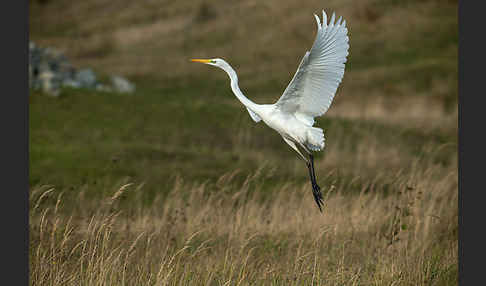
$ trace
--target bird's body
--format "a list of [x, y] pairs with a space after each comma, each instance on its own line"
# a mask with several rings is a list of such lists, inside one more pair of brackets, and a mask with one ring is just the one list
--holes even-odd
[[[349, 46], [348, 41], [347, 30], [345, 21], [341, 22], [341, 16], [335, 23], [335, 16], [333, 12], [328, 26], [326, 14], [323, 10], [323, 20], [321, 25], [319, 17], [315, 16], [318, 28], [316, 39], [311, 49], [303, 57], [295, 75], [278, 101], [273, 104], [256, 104], [243, 95], [239, 87], [237, 74], [227, 62], [219, 58], [207, 60], [196, 59], [192, 61], [200, 62], [216, 66], [224, 70], [230, 78], [232, 91], [249, 112], [251, 118], [256, 122], [262, 121], [281, 135], [284, 141], [294, 149], [307, 164], [312, 185], [314, 198], [321, 212], [322, 195], [316, 181], [312, 151], [322, 151], [325, 145], [324, 133], [322, 129], [314, 126], [314, 117], [323, 115], [329, 108], [338, 86], [342, 79]], [[307, 158], [299, 149], [303, 150], [309, 157]]]
[[302, 145], [309, 150], [314, 149], [322, 150], [324, 146], [324, 141], [316, 135], [315, 137], [315, 132], [321, 133], [322, 129], [310, 126], [298, 118], [295, 114], [284, 112], [274, 105], [261, 105], [261, 109], [259, 112], [255, 112], [267, 125], [276, 131], [285, 139], [287, 139], [297, 144]]

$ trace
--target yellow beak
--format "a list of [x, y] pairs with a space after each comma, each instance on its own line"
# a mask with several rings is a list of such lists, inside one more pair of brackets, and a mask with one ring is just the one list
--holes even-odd
[[191, 61], [196, 62], [207, 63], [205, 64], [210, 63], [210, 60], [204, 59], [203, 59], [191, 59]]

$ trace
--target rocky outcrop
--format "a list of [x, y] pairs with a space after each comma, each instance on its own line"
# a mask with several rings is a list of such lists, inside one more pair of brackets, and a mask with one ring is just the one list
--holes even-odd
[[41, 90], [47, 94], [54, 96], [58, 96], [62, 87], [81, 88], [102, 91], [111, 91], [123, 93], [131, 93], [135, 91], [135, 85], [121, 76], [113, 75], [109, 77], [109, 83], [101, 83], [93, 70], [89, 68], [77, 69], [72, 65], [62, 53], [55, 49], [48, 47], [47, 48], [39, 47], [32, 42], [29, 42], [29, 88], [36, 90]]

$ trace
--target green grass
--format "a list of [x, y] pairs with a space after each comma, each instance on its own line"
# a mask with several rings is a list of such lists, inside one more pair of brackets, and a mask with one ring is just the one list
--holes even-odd
[[[242, 178], [266, 161], [278, 167], [278, 172], [282, 178], [292, 175], [298, 182], [308, 179], [305, 170], [296, 174], [284, 166], [299, 160], [297, 155], [286, 146], [278, 134], [262, 124], [254, 124], [243, 107], [239, 105], [227, 87], [213, 90], [195, 83], [194, 86], [162, 89], [139, 89], [134, 95], [68, 90], [64, 90], [59, 99], [32, 93], [30, 99], [30, 185], [49, 183], [59, 187], [78, 186], [85, 184], [104, 184], [125, 178], [139, 182], [146, 181], [150, 191], [163, 191], [169, 178], [177, 174], [190, 181], [213, 181], [225, 172], [240, 169]], [[401, 146], [401, 152], [412, 159], [428, 155], [426, 146], [450, 143], [457, 144], [456, 133], [438, 129], [424, 130], [395, 126], [378, 121], [360, 121], [342, 118], [320, 118], [317, 124], [324, 129], [329, 149], [336, 149], [342, 152], [355, 152], [362, 143], [372, 138], [381, 149], [390, 146]], [[326, 157], [327, 147], [317, 158]], [[261, 156], [262, 160], [255, 160], [253, 156]], [[346, 144], [336, 145], [337, 141]]]

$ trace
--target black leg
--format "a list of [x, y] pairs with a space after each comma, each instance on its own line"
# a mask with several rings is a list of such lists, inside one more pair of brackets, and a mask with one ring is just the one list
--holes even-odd
[[309, 175], [311, 180], [313, 191], [313, 195], [317, 205], [318, 205], [320, 211], [322, 212], [321, 204], [322, 206], [323, 204], [323, 197], [320, 188], [317, 184], [316, 179], [314, 167], [313, 157], [311, 153], [310, 156], [310, 163], [306, 163], [309, 170]]
[[316, 184], [314, 180], [313, 172], [312, 171], [312, 167], [310, 162], [308, 162], [307, 165], [309, 173], [309, 175], [311, 182], [311, 183], [314, 188], [315, 183]]

